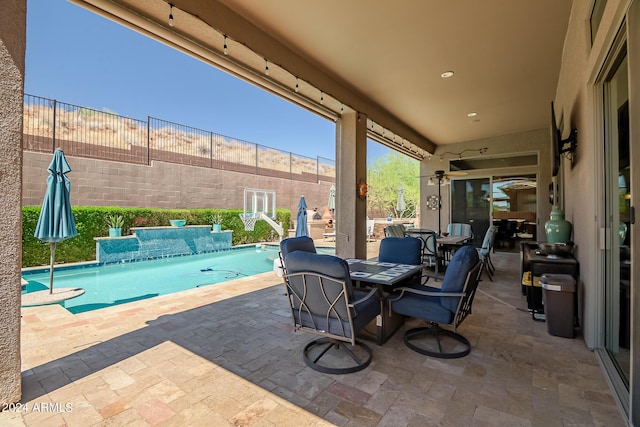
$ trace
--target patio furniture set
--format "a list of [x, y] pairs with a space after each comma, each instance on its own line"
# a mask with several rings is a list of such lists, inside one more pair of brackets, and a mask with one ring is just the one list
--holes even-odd
[[424, 240], [413, 237], [387, 237], [381, 240], [379, 256], [376, 260], [344, 259], [331, 255], [317, 253], [312, 239], [304, 236], [282, 240], [280, 255], [285, 274], [284, 279], [294, 329], [321, 335], [304, 346], [303, 359], [310, 368], [324, 373], [343, 374], [361, 371], [371, 363], [374, 351], [362, 341], [371, 340], [382, 346], [409, 318], [420, 319], [429, 325], [405, 331], [404, 342], [411, 349], [425, 355], [441, 358], [465, 357], [470, 351], [470, 342], [455, 330], [470, 313], [476, 289], [484, 264], [475, 247], [460, 244], [449, 260], [444, 274], [436, 286], [429, 286], [432, 276], [424, 276]]

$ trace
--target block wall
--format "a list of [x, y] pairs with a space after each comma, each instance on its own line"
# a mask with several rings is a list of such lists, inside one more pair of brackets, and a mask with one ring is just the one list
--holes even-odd
[[[331, 183], [323, 181], [314, 183], [192, 166], [153, 161], [150, 166], [67, 156], [72, 171], [67, 175], [71, 182], [71, 201], [74, 206], [108, 206], [162, 208], [243, 208], [243, 188], [256, 188], [276, 191], [277, 208], [290, 208], [294, 220], [300, 196], [304, 195], [309, 209], [317, 207], [321, 214], [327, 205]], [[22, 199], [24, 205], [41, 205], [46, 188], [47, 169], [53, 155], [24, 151]]]

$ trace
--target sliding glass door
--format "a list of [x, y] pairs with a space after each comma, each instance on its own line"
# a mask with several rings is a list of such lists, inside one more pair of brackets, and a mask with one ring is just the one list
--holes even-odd
[[451, 181], [451, 217], [453, 223], [467, 223], [471, 224], [474, 235], [473, 245], [480, 247], [485, 234], [488, 228], [492, 223], [498, 227], [498, 231], [495, 244], [497, 249], [518, 250], [518, 242], [523, 239], [536, 240], [536, 175], [521, 175], [519, 176], [509, 176], [466, 179], [458, 179]]
[[490, 224], [490, 209], [491, 191], [490, 178], [480, 178], [476, 179], [457, 179], [451, 181], [451, 223], [467, 223], [471, 224], [474, 236], [473, 245], [477, 247], [481, 246], [485, 234]]
[[624, 384], [628, 389], [630, 373], [630, 341], [631, 321], [630, 314], [632, 282], [630, 273], [633, 249], [631, 245], [631, 223], [633, 219], [631, 205], [631, 186], [632, 164], [630, 160], [628, 74], [626, 49], [623, 49], [605, 81], [604, 88], [605, 134], [604, 145], [604, 187], [605, 191], [604, 212], [606, 237], [604, 241], [605, 289], [605, 347]]

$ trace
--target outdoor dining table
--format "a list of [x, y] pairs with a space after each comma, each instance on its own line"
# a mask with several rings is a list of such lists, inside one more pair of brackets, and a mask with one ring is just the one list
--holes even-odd
[[[422, 271], [422, 265], [416, 265], [392, 263], [350, 258], [345, 260], [349, 265], [351, 279], [367, 286], [375, 286], [383, 292], [390, 293], [393, 289], [393, 287], [405, 279], [410, 277]], [[375, 335], [375, 340], [378, 345], [383, 345], [397, 330], [402, 325], [404, 320], [403, 316], [394, 313], [390, 313], [389, 310], [383, 309], [381, 314], [376, 317], [375, 324], [368, 325], [363, 331]]]
[[442, 250], [444, 257], [445, 268], [453, 252], [464, 244], [471, 239], [471, 236], [461, 236], [455, 235], [453, 236], [449, 235], [447, 236], [441, 236], [436, 239], [437, 244], [439, 245]]
[[443, 245], [456, 246], [460, 246], [470, 239], [472, 237], [470, 236], [441, 236], [436, 239], [436, 240], [438, 244]]

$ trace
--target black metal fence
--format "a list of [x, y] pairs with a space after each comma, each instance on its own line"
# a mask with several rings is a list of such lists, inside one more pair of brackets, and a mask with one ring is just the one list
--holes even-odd
[[51, 152], [57, 148], [63, 149], [66, 155], [149, 165], [153, 160], [233, 171], [311, 182], [335, 181], [335, 161], [321, 157], [313, 158], [288, 152], [199, 129], [151, 117], [144, 121], [121, 116], [113, 113], [86, 108], [53, 100], [25, 94], [24, 105], [23, 148], [28, 151]]

